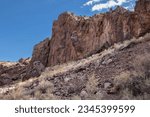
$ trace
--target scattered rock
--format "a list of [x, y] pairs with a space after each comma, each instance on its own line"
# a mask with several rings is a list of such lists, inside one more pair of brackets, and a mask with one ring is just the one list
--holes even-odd
[[33, 66], [38, 72], [40, 74], [45, 70], [45, 66], [39, 61], [34, 61], [33, 64]]
[[19, 63], [26, 65], [28, 65], [30, 63], [31, 59], [29, 58], [23, 59], [25, 58], [21, 58], [20, 60], [19, 58]]
[[105, 65], [107, 65], [111, 63], [112, 62], [114, 61], [111, 59], [107, 59], [109, 60], [105, 60], [100, 64]]
[[107, 89], [107, 94], [117, 94], [118, 92], [117, 88], [115, 87], [110, 88], [108, 91]]
[[105, 92], [100, 90], [100, 92], [99, 90], [96, 94], [97, 99], [99, 99], [99, 100], [103, 98], [105, 93]]
[[66, 83], [72, 78], [66, 77], [64, 78], [64, 82], [66, 82]]
[[80, 94], [80, 97], [85, 99], [86, 98], [88, 97], [88, 93], [84, 90], [82, 90]]
[[112, 84], [113, 83], [107, 82], [105, 82], [104, 85], [104, 89], [106, 89], [111, 88]]

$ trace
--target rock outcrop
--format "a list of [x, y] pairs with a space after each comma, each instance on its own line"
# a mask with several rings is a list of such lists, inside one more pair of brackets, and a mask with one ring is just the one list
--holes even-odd
[[39, 61], [34, 61], [32, 65], [31, 63], [32, 63], [30, 58], [25, 59], [21, 58], [18, 62], [0, 62], [0, 87], [5, 85], [9, 85], [20, 81], [24, 81], [27, 80], [32, 77], [33, 79], [33, 77], [37, 77], [41, 75], [41, 74], [45, 69], [44, 65]]
[[[26, 75], [27, 67], [29, 64], [30, 59], [21, 59], [20, 62], [13, 62], [15, 63], [11, 62], [0, 62], [0, 86], [12, 84], [13, 82], [20, 81], [24, 75], [25, 73]], [[24, 63], [21, 63], [22, 62]]]
[[149, 4], [150, 0], [138, 0], [136, 5], [135, 10], [137, 12], [150, 12], [150, 2]]
[[65, 12], [58, 17], [58, 20], [54, 21], [52, 32], [52, 36], [50, 40], [47, 39], [34, 47], [33, 56], [31, 61], [39, 61], [45, 66], [52, 66], [58, 64], [64, 63], [72, 60], [76, 60], [89, 56], [93, 54], [101, 51], [106, 48], [110, 47], [114, 43], [141, 36], [148, 32], [150, 32], [150, 1], [148, 0], [139, 0], [136, 5], [134, 13], [123, 8], [118, 6], [115, 10], [102, 14], [98, 14], [91, 17], [86, 17], [76, 16], [72, 13]]
[[46, 66], [48, 61], [50, 43], [49, 38], [46, 38], [45, 40], [36, 45], [35, 46], [33, 50], [33, 55], [32, 56], [31, 63], [32, 65], [34, 61], [41, 61], [44, 66]]

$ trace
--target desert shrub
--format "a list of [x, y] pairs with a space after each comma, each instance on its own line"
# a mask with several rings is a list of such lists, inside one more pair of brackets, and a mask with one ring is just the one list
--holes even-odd
[[97, 91], [98, 79], [96, 79], [94, 72], [89, 78], [87, 83], [86, 84], [86, 89], [89, 94], [93, 94]]
[[115, 89], [119, 92], [122, 97], [122, 99], [150, 99], [150, 55], [146, 53], [144, 54], [136, 57], [133, 63], [134, 69], [133, 71], [128, 71], [124, 72], [117, 76], [114, 80], [114, 85]]
[[140, 76], [143, 78], [146, 78], [144, 79], [150, 78], [150, 54], [146, 53], [142, 55], [136, 57], [133, 63], [135, 70], [138, 74]]
[[92, 100], [90, 99], [94, 100], [99, 98], [96, 94], [98, 91], [98, 86], [97, 88], [98, 84], [98, 80], [95, 76], [95, 73], [92, 73], [89, 77], [87, 82], [86, 85], [85, 89], [87, 93], [85, 99], [89, 99]]

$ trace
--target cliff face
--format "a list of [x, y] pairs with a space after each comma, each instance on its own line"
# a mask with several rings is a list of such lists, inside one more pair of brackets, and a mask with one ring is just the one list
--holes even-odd
[[31, 61], [39, 61], [46, 66], [51, 66], [69, 61], [74, 60], [80, 59], [91, 55], [111, 46], [114, 43], [133, 38], [134, 37], [138, 37], [143, 35], [148, 32], [150, 32], [150, 1], [148, 0], [139, 0], [136, 5], [135, 10], [134, 12], [131, 12], [121, 7], [118, 7], [113, 11], [108, 12], [104, 14], [101, 14], [95, 15], [91, 17], [85, 17], [75, 16], [74, 14], [70, 13], [64, 13], [59, 16], [57, 21], [54, 21], [52, 32], [52, 36], [51, 40], [47, 40], [35, 46], [33, 53], [33, 56]]
[[36, 45], [35, 46], [33, 52], [31, 63], [33, 63], [35, 61], [41, 61], [45, 66], [47, 64], [48, 60], [50, 45], [50, 41], [48, 38], [38, 44]]
[[135, 8], [135, 11], [140, 12], [150, 12], [150, 2], [149, 4], [150, 1], [148, 0], [138, 0]]

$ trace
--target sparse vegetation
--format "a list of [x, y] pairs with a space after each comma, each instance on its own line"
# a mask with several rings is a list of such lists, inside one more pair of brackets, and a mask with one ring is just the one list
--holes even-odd
[[93, 73], [89, 78], [87, 83], [86, 86], [86, 91], [89, 92], [87, 93], [92, 95], [97, 91], [98, 79], [95, 78], [95, 74]]
[[120, 95], [122, 96], [122, 99], [150, 99], [150, 58], [149, 60], [150, 56], [148, 53], [146, 53], [142, 55], [136, 57], [133, 64], [135, 70], [133, 71], [129, 71], [121, 73], [121, 74], [114, 79], [115, 89], [119, 91], [120, 91]]
[[17, 99], [28, 99], [37, 100], [44, 99], [48, 100], [47, 99], [51, 100], [58, 99], [57, 97], [53, 95], [53, 93], [54, 87], [52, 83], [44, 80], [41, 80], [41, 82], [36, 79], [34, 80], [30, 80], [27, 82], [17, 86], [19, 88], [8, 91], [10, 92], [6, 92], [2, 95], [1, 93], [0, 98], [1, 99], [12, 99], [10, 100]]
[[89, 78], [86, 84], [86, 88], [85, 89], [87, 93], [87, 97], [85, 98], [90, 99], [96, 99], [96, 97], [97, 99], [96, 94], [98, 90], [98, 86], [97, 88], [98, 83], [98, 79], [96, 79], [95, 74], [96, 73], [92, 73]]

